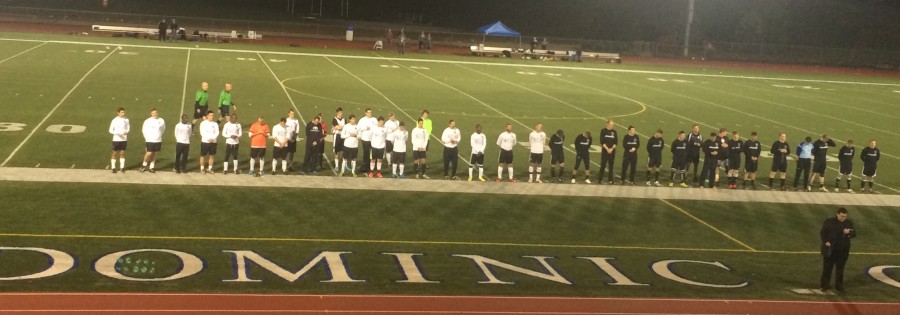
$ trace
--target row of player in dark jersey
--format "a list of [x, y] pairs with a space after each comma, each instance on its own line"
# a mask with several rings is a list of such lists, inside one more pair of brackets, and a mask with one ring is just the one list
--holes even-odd
[[[727, 188], [737, 189], [742, 163], [744, 173], [742, 186], [756, 188], [756, 176], [759, 160], [763, 149], [754, 131], [748, 139], [743, 139], [738, 131], [729, 132], [724, 127], [717, 133], [713, 132], [704, 140], [697, 125], [693, 125], [690, 133], [680, 132], [669, 148], [672, 155], [670, 186], [690, 187], [685, 179], [693, 164], [693, 186], [714, 188], [719, 186], [719, 169], [727, 170]], [[811, 137], [807, 137], [792, 151], [785, 133], [781, 133], [769, 151], [772, 161], [768, 184], [771, 190], [776, 190], [774, 181], [779, 178], [781, 190], [785, 190], [789, 156], [794, 152], [797, 161], [794, 190], [812, 190], [811, 184], [817, 176], [820, 190], [827, 191], [825, 184], [826, 161], [829, 147], [836, 147], [835, 143], [826, 134], [813, 142]], [[613, 122], [608, 120], [607, 125], [600, 133], [601, 156], [599, 181], [603, 181], [604, 175], [608, 171], [606, 183], [613, 184], [613, 167], [619, 147], [618, 133]], [[634, 184], [636, 163], [641, 140], [630, 125], [621, 143], [622, 157], [621, 184]], [[654, 136], [649, 139], [646, 148], [648, 159], [646, 174], [647, 184], [659, 186], [659, 171], [662, 165], [662, 153], [665, 147], [661, 129], [657, 130]], [[880, 153], [873, 138], [860, 154], [863, 165], [861, 189], [872, 191]], [[578, 170], [583, 162], [585, 169], [585, 182], [589, 183], [590, 151], [594, 139], [587, 130], [575, 138], [576, 158], [572, 180], [575, 184]], [[846, 177], [846, 188], [848, 192], [853, 192], [850, 186], [856, 149], [849, 139], [837, 155], [840, 163], [839, 174], [835, 180], [835, 191], [839, 191], [842, 177]], [[564, 137], [561, 130], [550, 138], [551, 153], [555, 156], [563, 156]], [[555, 181], [560, 182], [562, 160], [555, 157], [552, 170]], [[803, 186], [797, 187], [802, 178]]]

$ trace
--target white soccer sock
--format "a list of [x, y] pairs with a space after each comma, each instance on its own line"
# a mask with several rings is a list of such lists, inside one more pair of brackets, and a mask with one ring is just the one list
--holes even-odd
[[150, 167], [150, 169], [155, 169], [155, 160], [149, 163]]
[[124, 169], [125, 163], [125, 159], [123, 158], [119, 158], [119, 162], [121, 170], [122, 169]]
[[260, 172], [264, 171], [264, 158], [259, 158], [259, 168]]
[[286, 161], [281, 161], [282, 171], [286, 173], [287, 171], [288, 166], [288, 162]]
[[352, 160], [354, 161], [351, 161], [351, 173], [355, 174], [356, 166], [356, 160]]
[[376, 168], [376, 164], [375, 160], [371, 160], [373, 161], [370, 161], [370, 167], [369, 165], [370, 172], [374, 172]]
[[513, 168], [512, 166], [508, 166], [509, 179], [513, 179]]
[[382, 164], [381, 162], [377, 162], [376, 165], [375, 170], [380, 173], [382, 168]]
[[[337, 167], [341, 165], [340, 160], [337, 156], [334, 159], [334, 165]], [[344, 165], [346, 165], [345, 163]]]
[[392, 167], [392, 174], [397, 174], [398, 164], [393, 164]]
[[116, 169], [116, 159], [111, 159], [111, 169]]
[[145, 167], [149, 164], [148, 163], [147, 161], [142, 161], [142, 166]]
[[484, 176], [483, 177], [484, 170], [483, 166], [479, 165], [479, 178], [483, 178]]
[[254, 158], [250, 158], [250, 170], [251, 172], [254, 171], [254, 167], [256, 163], [254, 162], [256, 162]]
[[502, 178], [503, 167], [502, 166], [498, 166], [498, 170], [497, 174], [498, 178]]
[[[234, 167], [234, 171], [237, 172], [238, 168], [238, 160], [236, 159], [234, 160], [233, 161]], [[226, 169], [227, 171], [227, 168]]]
[[340, 171], [342, 174], [347, 167], [348, 160], [347, 162], [347, 160], [343, 160], [341, 166]]
[[405, 165], [403, 164], [399, 164], [399, 175], [401, 175], [402, 176], [404, 172]]
[[528, 168], [529, 178], [533, 173], [534, 175], [534, 168], [533, 166], [529, 166]]
[[272, 170], [273, 174], [277, 169], [277, 166], [279, 162], [279, 160], [275, 159], [273, 159], [272, 166]]
[[228, 170], [228, 166], [230, 164], [227, 162], [223, 162], [223, 170], [227, 171]]
[[385, 160], [386, 164], [391, 165], [391, 161], [392, 153], [389, 152], [385, 154]]
[[468, 171], [469, 177], [470, 178], [472, 177], [473, 173], [473, 167], [475, 166], [470, 166]]
[[541, 175], [542, 167], [538, 166], [535, 170], [535, 179], [538, 180], [539, 180]]

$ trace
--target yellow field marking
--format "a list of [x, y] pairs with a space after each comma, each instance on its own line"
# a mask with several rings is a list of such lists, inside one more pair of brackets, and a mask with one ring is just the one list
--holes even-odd
[[685, 210], [663, 199], [659, 199], [659, 200], [689, 217], [715, 231], [752, 252], [756, 252], [757, 250], [740, 241], [721, 230], [689, 213]]
[[[438, 241], [379, 240], [351, 239], [326, 239], [304, 238], [269, 238], [247, 237], [220, 237], [198, 236], [160, 236], [138, 235], [73, 235], [51, 234], [0, 233], [0, 237], [51, 238], [94, 239], [125, 239], [148, 240], [193, 240], [216, 241], [247, 241], [270, 242], [299, 242], [322, 243], [343, 243], [431, 245], [479, 246], [561, 248], [640, 250], [711, 252], [744, 253], [797, 254], [819, 254], [819, 251], [787, 251], [765, 250], [702, 248], [659, 247], [641, 246], [590, 245], [566, 244], [538, 244], [520, 243], [486, 242]], [[853, 255], [894, 256], [900, 256], [900, 253], [854, 252]]]

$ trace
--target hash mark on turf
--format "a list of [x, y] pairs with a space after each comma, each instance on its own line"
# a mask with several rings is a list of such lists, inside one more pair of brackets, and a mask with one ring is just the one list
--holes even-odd
[[35, 168], [39, 168], [40, 164], [41, 163], [37, 163], [34, 167]]

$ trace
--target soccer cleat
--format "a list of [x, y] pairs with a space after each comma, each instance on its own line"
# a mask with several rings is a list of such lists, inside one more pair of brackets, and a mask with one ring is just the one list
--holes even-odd
[[854, 193], [856, 192], [852, 189], [847, 189], [847, 193], [855, 194]]
[[402, 174], [397, 178], [404, 179], [406, 178], [406, 176]]
[[340, 171], [339, 167], [336, 167], [332, 170], [337, 173], [338, 172]]
[[450, 180], [451, 178], [450, 177], [445, 175], [444, 178], [446, 180]]
[[391, 178], [397, 178], [398, 177], [397, 174], [393, 173], [391, 174]]
[[248, 175], [254, 175], [256, 174], [254, 170], [249, 170]]
[[509, 181], [511, 183], [515, 183], [518, 181], [514, 178], [510, 178]]
[[609, 180], [611, 181], [607, 181], [608, 186], [609, 185], [613, 185], [613, 181]]
[[532, 179], [530, 176], [527, 181], [528, 183], [532, 183]]
[[430, 177], [428, 175], [424, 174], [422, 176], [423, 179], [430, 179]]
[[685, 183], [681, 183], [680, 186], [681, 187], [685, 188], [689, 188], [690, 187], [689, 185]]
[[124, 174], [126, 170], [123, 168], [122, 169], [121, 167], [120, 172]]
[[153, 168], [147, 170], [151, 173], [156, 173], [155, 169], [151, 169]]
[[646, 186], [651, 186], [652, 183], [649, 181], [647, 181], [646, 184]]
[[573, 178], [571, 181], [572, 184], [576, 184], [576, 180]]
[[113, 174], [115, 174], [119, 171], [115, 168], [113, 168], [112, 171]]
[[495, 182], [499, 183], [503, 180], [501, 178], [497, 178]]
[[352, 170], [348, 167], [344, 167], [344, 172], [351, 172]]
[[367, 177], [372, 178], [374, 177], [372, 172], [369, 172], [367, 175]]
[[668, 185], [668, 187], [674, 187], [674, 182], [670, 182]]
[[840, 191], [840, 189], [839, 188], [835, 188], [834, 191], [835, 193], [839, 193]]
[[227, 170], [223, 170], [223, 175], [228, 175], [228, 171]]
[[653, 184], [654, 186], [658, 187], [662, 186], [661, 185], [659, 181], [655, 181]]
[[457, 176], [454, 176], [450, 179], [455, 180], [459, 180], [461, 179]]
[[585, 184], [591, 184], [591, 181], [589, 179], [585, 179]]
[[416, 179], [421, 179], [421, 175], [420, 174], [416, 174], [416, 178], [415, 176]]
[[544, 183], [539, 179], [535, 179], [534, 183]]
[[357, 177], [357, 174], [354, 172], [352, 172], [351, 175], [353, 177]]
[[262, 171], [258, 172], [257, 172], [253, 175], [256, 177], [260, 177], [264, 174], [263, 173]]
[[146, 171], [146, 167], [142, 166], [143, 167], [140, 167], [139, 171], [142, 173]]
[[344, 174], [344, 172], [342, 171], [338, 173], [338, 177], [342, 177]]
[[483, 177], [479, 177], [479, 180], [482, 182], [486, 182], [487, 180], [487, 178]]
[[239, 172], [236, 168], [233, 173], [236, 175], [240, 174], [239, 173]]
[[818, 189], [823, 192], [828, 192], [828, 189], [823, 186]]
[[376, 175], [377, 178], [383, 178], [383, 176], [381, 172], [378, 172]]
[[811, 192], [812, 191], [812, 187], [811, 186], [807, 186], [806, 189], [807, 192]]
[[467, 178], [469, 179], [467, 181], [471, 182], [472, 180], [473, 182], [473, 178], [471, 176]]

